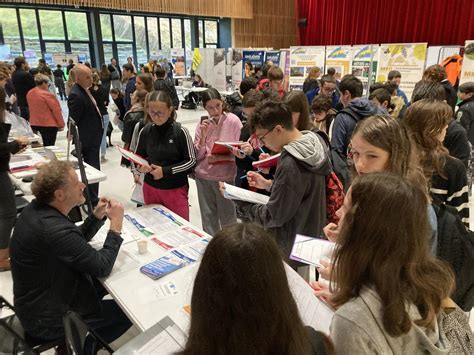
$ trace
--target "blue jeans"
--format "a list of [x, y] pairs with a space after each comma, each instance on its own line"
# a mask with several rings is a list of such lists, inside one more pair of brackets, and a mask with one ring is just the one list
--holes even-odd
[[108, 114], [104, 115], [103, 116], [103, 125], [104, 129], [103, 130], [103, 135], [100, 148], [100, 152], [103, 157], [106, 153], [107, 145], [107, 139], [106, 141], [107, 135], [107, 130], [109, 123], [110, 119]]

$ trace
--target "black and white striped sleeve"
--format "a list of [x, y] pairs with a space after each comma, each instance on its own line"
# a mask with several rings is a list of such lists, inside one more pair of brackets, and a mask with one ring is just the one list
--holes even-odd
[[178, 142], [179, 146], [178, 148], [183, 154], [183, 160], [175, 164], [163, 167], [163, 173], [164, 177], [181, 174], [189, 174], [196, 165], [196, 157], [192, 138], [188, 131], [185, 127], [181, 127]]

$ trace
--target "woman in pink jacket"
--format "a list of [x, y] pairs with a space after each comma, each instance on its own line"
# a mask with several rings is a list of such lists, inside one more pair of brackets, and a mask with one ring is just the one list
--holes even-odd
[[239, 140], [242, 123], [236, 115], [226, 112], [224, 103], [218, 91], [214, 87], [202, 92], [202, 102], [209, 115], [205, 120], [204, 116], [196, 130], [194, 146], [196, 151], [197, 164], [195, 170], [195, 175], [203, 230], [213, 236], [225, 226], [236, 222], [236, 211], [233, 203], [222, 196], [219, 190], [219, 181], [233, 184], [236, 173], [236, 165], [231, 151], [224, 155], [211, 154], [213, 146], [216, 141], [234, 142]]
[[48, 91], [49, 79], [46, 75], [40, 74], [35, 75], [36, 88], [30, 90], [27, 95], [27, 100], [30, 111], [30, 124], [33, 130], [41, 134], [44, 146], [51, 146], [55, 145], [57, 132], [63, 130], [65, 125], [60, 105], [57, 96]]

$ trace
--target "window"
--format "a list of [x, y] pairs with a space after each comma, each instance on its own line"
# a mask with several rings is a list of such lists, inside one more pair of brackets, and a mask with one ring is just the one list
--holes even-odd
[[65, 15], [66, 19], [67, 31], [69, 40], [74, 40], [89, 41], [89, 32], [86, 13], [74, 12], [66, 12]]
[[90, 53], [89, 44], [87, 43], [71, 43], [71, 52], [75, 54], [81, 55], [86, 57], [87, 58], [82, 61], [90, 61]]
[[130, 16], [120, 15], [114, 15], [114, 20], [115, 40], [118, 41], [130, 41], [130, 43], [133, 39], [133, 35], [132, 31], [133, 31], [131, 22], [131, 18]]
[[173, 48], [184, 48], [182, 41], [181, 19], [173, 19], [171, 20], [172, 26]]
[[65, 39], [63, 22], [62, 15], [61, 11], [47, 10], [39, 10], [40, 20], [43, 40], [54, 39], [60, 39], [64, 40]]
[[105, 63], [110, 63], [111, 58], [115, 57], [114, 56], [113, 53], [113, 49], [112, 44], [108, 43], [104, 43], [103, 45], [104, 59]]
[[191, 30], [191, 26], [190, 21], [189, 19], [185, 19], [184, 22], [184, 31], [185, 43], [185, 47], [187, 50], [191, 50], [192, 49]]
[[100, 22], [102, 35], [102, 39], [106, 41], [113, 41], [112, 32], [111, 20], [110, 15], [106, 14], [100, 14]]
[[10, 46], [10, 49], [12, 53], [12, 57], [20, 55], [22, 51], [19, 30], [16, 12], [16, 10], [12, 8], [0, 8], [0, 18], [2, 19], [1, 23], [5, 44]]
[[218, 43], [217, 22], [218, 21], [206, 21], [208, 20], [204, 21], [204, 38], [206, 46], [207, 48], [209, 44], [216, 45], [212, 48], [216, 48]]
[[199, 44], [199, 48], [204, 48], [204, 37], [203, 33], [204, 27], [203, 22], [202, 20], [198, 20], [198, 26]]
[[135, 42], [136, 47], [136, 51], [138, 63], [146, 63], [148, 59], [147, 50], [146, 37], [145, 22], [145, 18], [141, 17], [134, 17]]
[[148, 17], [147, 20], [148, 38], [149, 44], [150, 56], [156, 54], [156, 53], [159, 49], [159, 42], [158, 31], [157, 18]]
[[118, 57], [117, 59], [119, 66], [121, 66], [126, 63], [127, 63], [127, 58], [129, 57], [133, 57], [133, 46], [130, 42], [130, 44], [126, 43], [118, 43], [117, 46]]
[[170, 22], [168, 18], [161, 18], [159, 19], [160, 23], [160, 29], [161, 45], [161, 49], [167, 49], [171, 48], [170, 29]]
[[65, 47], [64, 42], [46, 42], [45, 45], [46, 49], [46, 53], [64, 53], [65, 51]]

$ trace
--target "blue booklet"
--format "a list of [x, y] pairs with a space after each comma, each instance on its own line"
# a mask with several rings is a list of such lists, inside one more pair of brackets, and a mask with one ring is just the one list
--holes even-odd
[[140, 271], [154, 280], [156, 280], [181, 268], [188, 264], [182, 260], [168, 256], [164, 256], [152, 262], [141, 267]]

